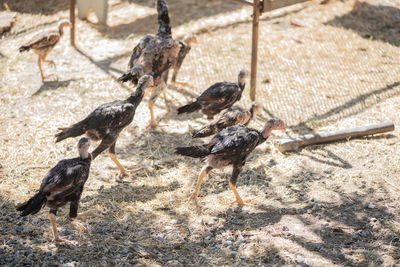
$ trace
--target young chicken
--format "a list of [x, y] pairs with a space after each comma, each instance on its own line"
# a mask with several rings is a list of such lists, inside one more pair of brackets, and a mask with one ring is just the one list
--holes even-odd
[[244, 69], [239, 72], [238, 79], [238, 83], [226, 82], [222, 82], [216, 83], [211, 86], [207, 89], [193, 102], [179, 108], [178, 109], [178, 114], [186, 113], [190, 113], [201, 109], [204, 114], [208, 116], [208, 119], [213, 119], [213, 116], [217, 114], [224, 109], [231, 107], [235, 102], [240, 100], [243, 91], [245, 87], [245, 82], [249, 75], [249, 71]]
[[126, 171], [120, 163], [115, 155], [115, 145], [121, 131], [132, 122], [137, 107], [140, 103], [143, 97], [146, 88], [153, 85], [153, 77], [149, 75], [145, 75], [140, 78], [136, 91], [129, 96], [126, 100], [118, 100], [108, 103], [106, 103], [98, 107], [83, 120], [67, 128], [60, 128], [62, 131], [56, 134], [56, 143], [70, 137], [76, 137], [85, 134], [91, 139], [96, 141], [101, 140], [100, 145], [92, 152], [93, 160], [103, 151], [108, 148], [110, 158], [117, 166], [120, 171], [120, 177], [126, 176]]
[[64, 27], [73, 27], [69, 20], [63, 19], [58, 22], [58, 26], [57, 30], [52, 30], [46, 31], [34, 36], [30, 41], [20, 47], [19, 52], [28, 51], [31, 49], [38, 55], [38, 66], [41, 74], [42, 82], [49, 76], [44, 76], [42, 69], [42, 64], [41, 66], [42, 61], [48, 63], [54, 67], [55, 67], [54, 61], [50, 60], [46, 60], [47, 56], [58, 43], [60, 40], [64, 32]]
[[56, 214], [59, 208], [70, 202], [69, 218], [73, 219], [82, 218], [86, 216], [101, 216], [97, 210], [91, 210], [78, 214], [79, 201], [85, 184], [89, 176], [91, 160], [91, 156], [88, 151], [91, 141], [87, 138], [81, 138], [78, 143], [79, 158], [65, 159], [58, 162], [47, 174], [44, 178], [38, 192], [26, 202], [18, 205], [16, 209], [21, 212], [21, 216], [33, 215], [40, 211], [42, 207], [46, 206], [50, 208], [48, 216], [50, 221], [52, 233], [54, 238], [53, 241], [75, 244], [67, 239], [61, 238], [58, 234], [56, 224]]
[[[118, 80], [122, 82], [130, 81], [136, 85], [141, 75], [149, 74], [154, 77], [154, 88], [151, 93], [148, 103], [148, 107], [150, 112], [150, 126], [154, 128], [157, 124], [154, 115], [153, 107], [156, 100], [160, 93], [165, 91], [166, 86], [165, 77], [168, 70], [176, 64], [179, 51], [179, 42], [173, 39], [172, 37], [168, 7], [164, 0], [157, 0], [157, 7], [159, 28], [156, 35], [147, 35], [141, 39], [134, 49], [128, 64], [128, 71], [119, 78]], [[136, 70], [138, 66], [143, 70], [142, 74]]]
[[219, 113], [215, 119], [197, 131], [193, 131], [192, 136], [193, 138], [206, 137], [219, 132], [225, 128], [231, 126], [238, 124], [242, 124], [246, 126], [248, 125], [250, 121], [254, 119], [256, 115], [261, 114], [261, 106], [257, 102], [253, 102], [251, 108], [247, 111], [243, 110], [240, 106], [233, 106], [229, 108], [223, 110]]
[[236, 185], [237, 179], [244, 165], [249, 154], [259, 145], [267, 140], [272, 130], [286, 130], [284, 122], [279, 119], [272, 119], [267, 121], [262, 131], [259, 131], [252, 129], [240, 124], [226, 128], [213, 137], [208, 143], [203, 145], [187, 147], [179, 147], [175, 150], [177, 154], [198, 158], [207, 157], [206, 165], [202, 169], [199, 175], [196, 187], [189, 200], [194, 200], [197, 210], [200, 211], [200, 206], [198, 203], [198, 193], [204, 178], [213, 168], [221, 168], [229, 165], [233, 165], [233, 171], [229, 183], [229, 187], [233, 192], [237, 200], [232, 203], [237, 203], [240, 205], [245, 205], [245, 201], [241, 198], [236, 189]]
[[183, 40], [179, 42], [180, 47], [176, 64], [173, 67], [173, 71], [171, 79], [171, 83], [177, 85], [187, 85], [186, 83], [178, 82], [177, 83], [176, 78], [182, 65], [185, 58], [190, 51], [192, 46], [192, 44], [196, 44], [198, 43], [197, 36], [193, 34], [189, 34], [185, 36]]

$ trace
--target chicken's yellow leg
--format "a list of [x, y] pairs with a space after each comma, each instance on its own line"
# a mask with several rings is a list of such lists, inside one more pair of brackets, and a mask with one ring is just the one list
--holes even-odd
[[49, 60], [43, 59], [43, 62], [45, 62], [49, 64], [54, 68], [56, 68], [55, 62], [51, 60]]
[[170, 81], [172, 82], [169, 82], [173, 85], [177, 86], [181, 85], [179, 86], [189, 86], [189, 84], [185, 82]]
[[40, 57], [38, 59], [38, 65], [41, 75], [42, 81], [44, 81], [45, 77], [44, 77], [42, 69], [41, 62], [42, 61]]
[[229, 181], [229, 186], [231, 190], [232, 190], [234, 194], [236, 199], [232, 204], [236, 203], [241, 206], [247, 205], [244, 203], [247, 202], [252, 201], [250, 200], [242, 200], [242, 199], [236, 189], [235, 185], [234, 185], [230, 182]]
[[203, 167], [198, 177], [197, 184], [194, 191], [193, 191], [189, 200], [189, 201], [194, 200], [195, 202], [196, 207], [197, 211], [199, 211], [201, 207], [198, 203], [198, 193], [200, 189], [201, 185], [202, 184], [204, 179], [208, 172], [207, 169], [210, 167], [206, 166], [204, 167]]
[[92, 209], [84, 212], [79, 213], [75, 219], [77, 219], [84, 218], [89, 216], [98, 217], [102, 218], [103, 216], [101, 211], [96, 209]]
[[53, 241], [58, 242], [63, 242], [70, 245], [76, 245], [76, 243], [72, 241], [62, 238], [58, 235], [56, 223], [56, 217], [54, 214], [50, 213], [48, 215], [51, 227], [51, 228], [53, 235]]
[[75, 227], [79, 228], [79, 230], [83, 232], [87, 230], [85, 226], [77, 221], [77, 219], [82, 219], [90, 216], [104, 218], [104, 217], [101, 211], [96, 209], [92, 209], [87, 211], [79, 213], [75, 218], [70, 218], [72, 219], [72, 223]]
[[114, 162], [120, 171], [120, 175], [118, 176], [122, 177], [127, 175], [125, 170], [123, 166], [120, 163], [117, 158], [115, 154], [111, 153], [109, 153], [109, 155], [110, 159]]
[[169, 101], [167, 100], [166, 93], [166, 87], [165, 87], [162, 92], [163, 94], [164, 101], [166, 106], [168, 107], [168, 105]]
[[148, 106], [150, 113], [150, 125], [148, 126], [152, 127], [155, 127], [157, 124], [154, 117], [153, 107], [154, 105], [152, 101], [150, 101], [152, 100], [148, 101]]

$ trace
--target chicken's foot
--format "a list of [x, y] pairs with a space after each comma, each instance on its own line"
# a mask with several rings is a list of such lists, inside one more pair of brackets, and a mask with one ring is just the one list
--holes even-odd
[[78, 242], [69, 240], [65, 238], [63, 238], [58, 235], [56, 223], [56, 217], [54, 214], [50, 213], [48, 215], [51, 227], [51, 228], [53, 235], [53, 241], [56, 242], [61, 242], [70, 245], [74, 246], [78, 245]]
[[229, 181], [229, 186], [230, 188], [233, 192], [235, 196], [236, 200], [231, 203], [231, 204], [235, 204], [236, 203], [241, 206], [245, 206], [248, 205], [244, 202], [250, 202], [251, 200], [252, 199], [247, 200], [243, 200], [240, 196], [236, 189], [235, 185], [234, 185], [230, 182]]
[[115, 154], [109, 152], [109, 156], [110, 158], [115, 164], [118, 168], [120, 172], [119, 174], [119, 178], [121, 179], [126, 176], [127, 176], [127, 172], [126, 171], [119, 161], [118, 160]]

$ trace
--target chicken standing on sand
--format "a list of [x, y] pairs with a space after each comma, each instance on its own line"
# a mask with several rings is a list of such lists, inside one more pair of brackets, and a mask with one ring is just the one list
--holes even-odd
[[242, 93], [245, 87], [245, 82], [249, 75], [249, 71], [244, 69], [239, 72], [238, 79], [238, 83], [228, 82], [222, 82], [216, 83], [211, 86], [207, 89], [193, 102], [179, 108], [178, 109], [178, 114], [186, 113], [190, 113], [201, 109], [202, 113], [208, 116], [208, 119], [213, 119], [213, 116], [217, 114], [224, 109], [231, 107], [235, 102], [241, 100]]
[[91, 139], [96, 141], [101, 139], [101, 142], [97, 148], [92, 152], [93, 160], [103, 151], [108, 148], [109, 156], [111, 159], [117, 166], [120, 172], [120, 178], [127, 174], [125, 170], [118, 160], [115, 154], [115, 148], [116, 142], [121, 131], [133, 121], [136, 109], [140, 103], [144, 95], [146, 88], [153, 85], [153, 77], [149, 75], [145, 75], [140, 78], [135, 92], [134, 92], [125, 100], [118, 100], [108, 103], [106, 103], [98, 107], [83, 120], [67, 128], [60, 128], [62, 131], [56, 134], [56, 143], [70, 137], [76, 137], [85, 134]]
[[42, 82], [49, 76], [44, 76], [42, 69], [42, 62], [46, 62], [55, 67], [54, 61], [50, 60], [46, 60], [47, 56], [58, 43], [60, 40], [64, 32], [64, 27], [72, 27], [70, 21], [64, 19], [59, 21], [57, 29], [53, 30], [46, 31], [34, 36], [30, 41], [20, 47], [19, 52], [28, 51], [31, 49], [38, 55], [38, 66], [41, 74]]
[[238, 124], [242, 124], [246, 126], [257, 116], [255, 115], [261, 114], [261, 105], [256, 102], [254, 102], [251, 107], [248, 111], [243, 110], [240, 106], [233, 106], [229, 108], [223, 110], [219, 113], [215, 119], [200, 129], [192, 132], [192, 138], [206, 137], [219, 132], [225, 128], [231, 126]]
[[196, 187], [189, 200], [194, 200], [198, 211], [199, 211], [200, 207], [198, 203], [198, 194], [202, 183], [206, 175], [214, 168], [221, 168], [229, 165], [233, 165], [233, 171], [229, 183], [229, 187], [233, 192], [237, 201], [232, 202], [241, 205], [245, 205], [245, 201], [241, 198], [236, 189], [236, 185], [237, 179], [250, 153], [259, 145], [267, 140], [272, 130], [285, 130], [285, 123], [279, 119], [269, 119], [266, 123], [262, 131], [259, 131], [252, 129], [240, 124], [226, 128], [213, 137], [207, 144], [197, 146], [185, 147], [179, 147], [175, 150], [177, 154], [198, 158], [207, 157], [206, 165], [203, 167], [199, 175]]
[[39, 192], [27, 201], [17, 206], [16, 209], [21, 212], [21, 216], [33, 215], [40, 211], [42, 207], [46, 206], [50, 208], [48, 216], [49, 218], [54, 239], [53, 240], [57, 242], [63, 242], [74, 246], [74, 242], [61, 238], [58, 234], [56, 224], [56, 216], [58, 209], [70, 202], [70, 207], [69, 216], [72, 220], [89, 216], [102, 216], [99, 210], [91, 210], [78, 214], [78, 210], [80, 199], [85, 183], [89, 176], [91, 160], [91, 156], [88, 151], [91, 141], [87, 138], [81, 138], [78, 143], [79, 158], [65, 159], [58, 162], [47, 174], [44, 178], [40, 187]]
[[[159, 28], [156, 35], [147, 35], [139, 41], [139, 42], [133, 50], [128, 66], [128, 71], [119, 78], [118, 81], [125, 82], [130, 81], [134, 84], [136, 84], [142, 75], [149, 74], [154, 77], [154, 88], [150, 96], [148, 103], [150, 114], [150, 126], [154, 128], [157, 124], [154, 115], [153, 109], [154, 103], [159, 94], [163, 91], [164, 97], [166, 101], [164, 89], [167, 87], [165, 82], [166, 72], [172, 67], [176, 65], [179, 49], [179, 42], [173, 39], [171, 31], [170, 20], [168, 12], [168, 6], [164, 0], [157, 0], [157, 7]], [[142, 73], [138, 72], [138, 67], [144, 71]]]

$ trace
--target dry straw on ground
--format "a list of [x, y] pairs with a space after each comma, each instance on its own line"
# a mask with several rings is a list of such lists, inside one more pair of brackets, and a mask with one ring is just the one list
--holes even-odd
[[[156, 30], [153, 1], [110, 1], [110, 27], [106, 29], [77, 20], [78, 51], [68, 46], [68, 34], [48, 57], [57, 63], [57, 71], [45, 66], [45, 73], [56, 73], [58, 77], [41, 85], [34, 53], [17, 54], [17, 47], [38, 30], [53, 26], [59, 17], [68, 17], [66, 1], [60, 1], [38, 8], [21, 1], [8, 3], [11, 9], [19, 12], [15, 28], [0, 40], [0, 164], [0, 265], [44, 264], [127, 265], [197, 266], [202, 265], [244, 266], [297, 264], [319, 266], [390, 266], [400, 261], [399, 186], [398, 178], [400, 167], [398, 129], [389, 134], [306, 148], [294, 153], [280, 154], [268, 142], [255, 150], [239, 179], [238, 189], [244, 198], [254, 198], [251, 206], [240, 209], [229, 204], [234, 198], [227, 185], [231, 169], [217, 170], [203, 185], [200, 195], [203, 211], [199, 216], [187, 199], [202, 165], [201, 161], [173, 155], [175, 146], [202, 142], [190, 139], [188, 131], [207, 122], [200, 114], [177, 116], [175, 108], [191, 100], [212, 83], [224, 80], [235, 81], [239, 70], [250, 65], [251, 9], [232, 1], [187, 1], [169, 0], [175, 34], [180, 37], [189, 32], [199, 32], [199, 44], [192, 49], [181, 70], [179, 80], [188, 82], [191, 86], [180, 88], [171, 87], [167, 93], [170, 102], [167, 107], [161, 98], [157, 101], [156, 112], [160, 126], [155, 130], [146, 129], [149, 117], [146, 102], [139, 105], [133, 124], [123, 131], [117, 145], [117, 154], [124, 166], [137, 171], [122, 184], [115, 181], [116, 168], [105, 153], [93, 162], [90, 177], [82, 197], [81, 211], [96, 207], [108, 213], [105, 219], [91, 218], [81, 223], [83, 227], [74, 227], [67, 218], [67, 209], [63, 209], [58, 217], [60, 232], [78, 241], [81, 245], [76, 248], [52, 245], [45, 211], [26, 219], [20, 219], [13, 206], [34, 193], [48, 169], [61, 159], [76, 156], [74, 139], [54, 145], [54, 135], [58, 129], [80, 120], [101, 103], [124, 98], [135, 88], [117, 83], [115, 79], [125, 68], [132, 48], [143, 35]], [[276, 134], [273, 138], [291, 136], [316, 131], [334, 130], [390, 120], [399, 125], [400, 87], [400, 37], [398, 24], [400, 9], [398, 1], [329, 1], [325, 4], [314, 1], [263, 15], [260, 24], [260, 46], [257, 90], [265, 108], [262, 116], [250, 125], [259, 129], [267, 117], [276, 116], [286, 120], [289, 132]], [[248, 88], [240, 105], [249, 106]]]

